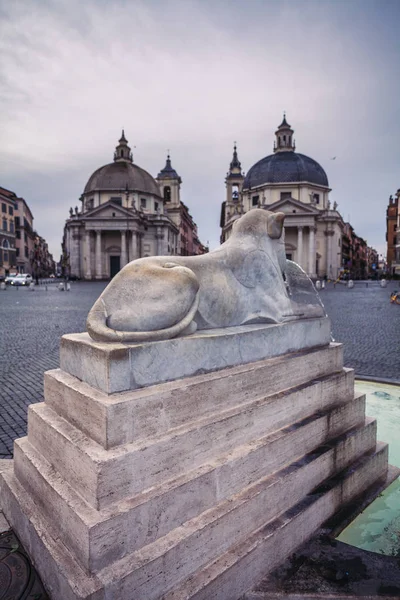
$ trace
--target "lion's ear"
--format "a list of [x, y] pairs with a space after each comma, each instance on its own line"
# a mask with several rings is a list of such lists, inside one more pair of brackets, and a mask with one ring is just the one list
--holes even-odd
[[267, 229], [269, 236], [273, 239], [277, 239], [281, 237], [285, 215], [282, 211], [277, 213], [268, 215], [268, 220]]

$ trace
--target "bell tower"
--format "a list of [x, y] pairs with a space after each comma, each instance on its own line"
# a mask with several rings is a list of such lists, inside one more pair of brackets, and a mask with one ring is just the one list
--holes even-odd
[[226, 185], [226, 220], [235, 212], [239, 212], [237, 210], [240, 206], [241, 195], [244, 179], [244, 175], [241, 169], [241, 164], [238, 158], [236, 141], [234, 144], [233, 155], [225, 181]]
[[156, 180], [160, 188], [161, 194], [164, 200], [164, 204], [167, 208], [178, 207], [180, 204], [180, 187], [182, 182], [181, 178], [172, 166], [169, 151], [168, 152], [165, 167], [160, 171], [156, 178]]
[[282, 123], [278, 127], [275, 133], [276, 138], [273, 149], [274, 153], [278, 152], [291, 151], [295, 151], [295, 144], [293, 136], [294, 131], [291, 127], [286, 120], [286, 115], [284, 112]]

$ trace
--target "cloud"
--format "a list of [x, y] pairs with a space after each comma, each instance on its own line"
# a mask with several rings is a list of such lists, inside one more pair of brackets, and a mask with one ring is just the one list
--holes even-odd
[[225, 199], [224, 179], [231, 157], [233, 140], [237, 140], [242, 167], [247, 171], [253, 163], [272, 151], [273, 133], [285, 109], [295, 130], [298, 150], [318, 160], [325, 168], [333, 188], [332, 199], [337, 201], [345, 219], [349, 213], [357, 232], [374, 245], [384, 244], [385, 210], [388, 196], [399, 186], [395, 162], [399, 123], [396, 93], [398, 98], [398, 46], [394, 17], [399, 12], [395, 3], [386, 2], [384, 10], [375, 2], [266, 2], [150, 1], [70, 1], [3, 2], [0, 29], [0, 125], [2, 133], [0, 174], [1, 184], [24, 196], [34, 212], [36, 228], [48, 239], [52, 251], [58, 255], [63, 225], [70, 206], [76, 204], [87, 180], [95, 169], [111, 160], [120, 131], [124, 127], [137, 163], [155, 176], [165, 162], [166, 149], [170, 147], [174, 166], [183, 179], [182, 196], [198, 224], [201, 239], [218, 245], [220, 203]]

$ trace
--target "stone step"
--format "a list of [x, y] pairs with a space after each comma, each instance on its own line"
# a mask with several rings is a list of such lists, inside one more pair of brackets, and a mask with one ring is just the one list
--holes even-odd
[[[171, 591], [157, 596], [138, 596], [138, 598], [165, 600], [237, 600], [254, 585], [280, 564], [301, 545], [329, 518], [338, 510], [361, 495], [379, 479], [384, 480], [386, 475], [388, 450], [387, 444], [378, 443], [374, 452], [361, 458], [338, 477], [334, 477], [321, 489], [317, 489], [303, 500], [273, 521], [260, 528], [243, 542], [231, 548], [216, 560], [189, 577], [179, 586], [171, 587]], [[120, 595], [121, 600], [125, 599], [125, 595]], [[131, 598], [127, 593], [126, 599]]]
[[[101, 581], [94, 575], [89, 575], [86, 570], [81, 567], [57, 536], [56, 524], [45, 519], [33, 500], [15, 476], [13, 469], [5, 469], [0, 464], [0, 494], [2, 506], [11, 526], [18, 536], [31, 559], [35, 558], [34, 565], [42, 580], [46, 582], [46, 591], [53, 600], [105, 600], [104, 587]], [[11, 465], [13, 461], [7, 461]]]
[[343, 371], [343, 345], [333, 343], [323, 349], [313, 349], [243, 365], [137, 390], [109, 395], [81, 381], [75, 377], [59, 369], [45, 373], [44, 386], [45, 402], [59, 414], [105, 448], [108, 449], [117, 445], [129, 443], [157, 435], [179, 426], [186, 422], [198, 419], [219, 411], [228, 409], [253, 398], [276, 394], [282, 390], [282, 382], [286, 380], [291, 388], [302, 385], [309, 381]]
[[[333, 440], [324, 449], [322, 459], [313, 456], [304, 458], [304, 465], [315, 459], [315, 470], [309, 469], [297, 489], [303, 495], [328, 476], [343, 468], [373, 447], [376, 440], [376, 422], [370, 419], [363, 421], [364, 400], [361, 396], [353, 402], [324, 414], [319, 414], [240, 448], [176, 479], [99, 512], [84, 502], [43, 457], [32, 447], [27, 438], [22, 438], [15, 443], [14, 469], [16, 475], [48, 520], [58, 524], [59, 531], [58, 535], [65, 545], [72, 550], [85, 568], [96, 571], [105, 565], [154, 541], [193, 518], [240, 493], [245, 486], [253, 485], [268, 474], [279, 471], [287, 464], [327, 442], [349, 424], [360, 426]], [[266, 504], [261, 511], [265, 520], [268, 511]], [[277, 510], [278, 502], [270, 507], [270, 511]], [[287, 497], [292, 502], [292, 491]], [[339, 424], [337, 420], [339, 416], [343, 419]], [[272, 488], [276, 485], [272, 477]]]
[[[338, 409], [330, 425], [331, 434], [335, 435], [355, 425], [355, 421], [344, 422], [348, 411], [355, 410], [359, 423], [362, 418], [360, 414], [362, 407], [352, 400], [352, 373], [342, 372], [273, 396], [254, 400], [174, 429], [161, 436], [156, 436], [151, 440], [117, 447], [107, 451], [43, 403], [31, 405], [28, 412], [28, 438], [30, 442], [83, 498], [96, 509], [101, 509], [176, 477], [244, 444], [249, 443], [307, 416], [336, 405]], [[350, 400], [349, 408], [344, 406]]]
[[[211, 566], [213, 574], [228, 558], [244, 558], [237, 551], [237, 547], [231, 548], [233, 536], [242, 521], [250, 520], [250, 527], [257, 528], [253, 513], [249, 514], [252, 502], [257, 501], [262, 511], [264, 503], [278, 503], [279, 509], [284, 512], [286, 506], [295, 503], [305, 476], [314, 470], [316, 461], [325, 456], [323, 451], [293, 465], [278, 475], [286, 479], [286, 490], [281, 492], [282, 496], [273, 494], [263, 481], [235, 498], [237, 509], [242, 511], [243, 519], [229, 508], [221, 515], [230, 521], [220, 519], [213, 509], [138, 552], [102, 570], [95, 576], [89, 576], [77, 564], [57, 536], [53, 523], [44, 519], [34, 501], [11, 473], [3, 478], [1, 493], [13, 527], [17, 526], [23, 542], [29, 548], [35, 546], [39, 572], [53, 570], [50, 580], [56, 591], [53, 598], [96, 600], [107, 598], [117, 598], [121, 600], [150, 600], [161, 599], [170, 590], [182, 594], [170, 598], [189, 598], [198, 596], [185, 595], [187, 586], [199, 585], [199, 575], [206, 574], [200, 583], [201, 599], [234, 599], [235, 595], [220, 595], [220, 585], [215, 596], [204, 590]], [[326, 505], [327, 511], [321, 520], [318, 510], [310, 524], [311, 532], [340, 507], [365, 489], [379, 477], [384, 477], [387, 466], [387, 445], [379, 445], [378, 454], [374, 451], [350, 467], [343, 477], [337, 477], [314, 490], [312, 498], [320, 498], [330, 493], [333, 485], [340, 489], [333, 498], [328, 498]], [[185, 584], [180, 583], [191, 574], [193, 560], [206, 562], [210, 551], [209, 541], [228, 547], [223, 557], [194, 575]], [[305, 541], [303, 526], [301, 521], [289, 534], [291, 544], [284, 557]], [[275, 566], [275, 552], [280, 550], [281, 543], [274, 540], [275, 546], [267, 548], [271, 551], [267, 564]], [[239, 546], [246, 548], [245, 559], [254, 545], [254, 534]], [[274, 533], [282, 526], [282, 519], [275, 520], [266, 527]], [[241, 579], [243, 566], [247, 578], [246, 563], [239, 566], [236, 576]], [[277, 474], [269, 483], [278, 487]], [[245, 589], [249, 589], [260, 577], [251, 580]], [[288, 538], [280, 532], [279, 539], [287, 542]], [[105, 596], [99, 594], [99, 586], [104, 588]], [[326, 465], [324, 459], [319, 467], [322, 471]], [[76, 595], [72, 595], [66, 584], [70, 585]], [[378, 460], [374, 460], [377, 454], [382, 455]], [[279, 497], [283, 497], [283, 503], [279, 504]], [[268, 522], [264, 514], [263, 524]], [[293, 509], [288, 513], [293, 514], [297, 511]], [[85, 596], [85, 590], [92, 590]], [[222, 576], [222, 584], [226, 582]], [[283, 520], [285, 525], [287, 516]]]

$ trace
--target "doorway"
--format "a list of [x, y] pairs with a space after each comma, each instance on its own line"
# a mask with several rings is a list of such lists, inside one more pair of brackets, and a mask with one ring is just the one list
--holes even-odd
[[120, 270], [120, 256], [110, 256], [110, 278], [112, 279]]

